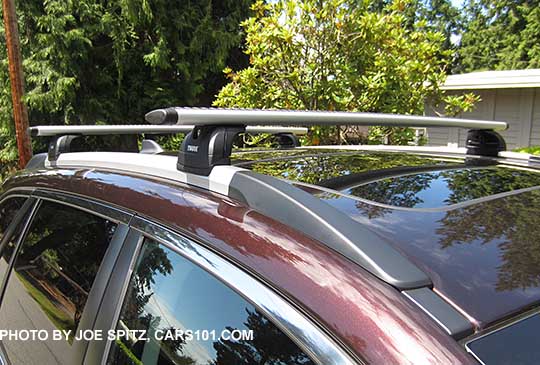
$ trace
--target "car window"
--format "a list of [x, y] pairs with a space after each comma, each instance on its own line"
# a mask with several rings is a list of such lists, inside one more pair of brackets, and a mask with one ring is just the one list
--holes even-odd
[[[27, 199], [19, 196], [5, 199], [0, 205], [0, 242], [1, 242], [9, 226]], [[8, 242], [4, 242], [0, 247], [0, 285], [3, 283], [16, 243], [24, 227], [25, 222], [23, 219], [18, 225]]]
[[[28, 341], [23, 338], [3, 339], [3, 345], [7, 356], [11, 364], [72, 364], [75, 357], [74, 336], [96, 274], [116, 228], [116, 224], [104, 219], [74, 208], [50, 202], [42, 202], [18, 251], [9, 277], [0, 311], [0, 328], [23, 335], [25, 330], [38, 330], [48, 335], [47, 340]], [[61, 340], [53, 340], [53, 334], [63, 330], [65, 335]]]
[[27, 198], [21, 197], [10, 197], [0, 202], [0, 241], [2, 240], [5, 233], [17, 213], [23, 205]]
[[513, 364], [530, 365], [539, 363], [540, 355], [540, 340], [538, 336], [538, 330], [540, 327], [540, 314], [537, 313], [529, 317], [526, 317], [510, 325], [500, 328], [493, 332], [475, 339], [467, 344], [467, 349], [474, 354], [474, 356], [481, 360], [483, 364], [498, 365]]
[[362, 183], [345, 188], [341, 192], [380, 203], [394, 206], [412, 208], [437, 208], [465, 202], [472, 200], [517, 190], [530, 188], [540, 185], [540, 173], [498, 166], [490, 167], [474, 168], [470, 167], [446, 170], [435, 169], [431, 171], [381, 178], [369, 183]]
[[213, 276], [179, 254], [164, 246], [147, 239], [137, 262], [121, 312], [108, 364], [178, 364], [216, 365], [249, 364], [287, 365], [296, 364], [310, 365], [314, 363], [301, 349], [258, 310], [234, 291]]

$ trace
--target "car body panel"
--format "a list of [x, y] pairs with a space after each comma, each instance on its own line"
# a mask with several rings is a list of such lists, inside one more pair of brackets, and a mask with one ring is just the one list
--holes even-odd
[[355, 264], [316, 241], [241, 204], [222, 196], [168, 181], [116, 172], [93, 169], [56, 169], [58, 170], [25, 171], [14, 176], [6, 182], [3, 189], [36, 188], [57, 190], [88, 197], [126, 209], [170, 227], [196, 240], [203, 240], [205, 245], [225, 256], [293, 301], [367, 363], [473, 363], [472, 359], [456, 341], [442, 331], [440, 327], [397, 290], [382, 282]]
[[437, 290], [450, 299], [475, 320], [477, 326], [481, 328], [520, 312], [540, 303], [540, 288], [538, 284], [540, 273], [540, 262], [538, 255], [540, 216], [537, 209], [540, 204], [540, 190], [534, 190], [445, 211], [424, 211], [402, 210], [383, 208], [346, 198], [327, 198], [327, 202], [349, 214], [360, 223], [369, 227], [407, 257], [428, 274]]
[[[467, 160], [464, 155], [444, 156], [388, 152], [360, 152], [356, 153], [320, 150], [321, 155], [299, 155], [295, 152], [288, 158], [284, 154], [272, 160], [260, 160], [265, 154], [242, 155], [240, 166], [278, 177], [309, 184], [301, 187], [344, 212], [378, 235], [411, 260], [431, 278], [435, 290], [460, 308], [480, 329], [540, 304], [540, 260], [538, 256], [540, 240], [540, 216], [537, 211], [540, 204], [540, 170], [507, 164], [500, 160], [480, 159]], [[246, 157], [255, 158], [252, 163], [246, 162]]]

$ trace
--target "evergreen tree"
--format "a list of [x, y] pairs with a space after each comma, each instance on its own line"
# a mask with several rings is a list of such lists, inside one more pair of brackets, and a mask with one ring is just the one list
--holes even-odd
[[495, 70], [535, 68], [540, 67], [540, 0], [520, 0], [516, 1], [504, 0], [468, 0], [464, 8], [465, 16], [462, 27], [461, 40], [458, 50], [460, 62], [457, 72], [469, 72], [479, 70]]
[[[245, 56], [239, 49], [242, 37], [241, 21], [249, 16], [251, 0], [202, 0], [182, 1], [158, 0], [154, 1], [138, 0], [28, 0], [17, 2], [26, 85], [26, 96], [31, 124], [63, 124], [130, 123], [141, 122], [144, 113], [153, 108], [171, 105], [208, 105], [225, 81], [222, 71], [225, 65], [232, 64], [241, 67], [246, 64]], [[0, 48], [0, 160], [4, 162], [14, 159], [11, 103], [5, 46]], [[3, 28], [0, 32], [0, 44], [4, 37]]]

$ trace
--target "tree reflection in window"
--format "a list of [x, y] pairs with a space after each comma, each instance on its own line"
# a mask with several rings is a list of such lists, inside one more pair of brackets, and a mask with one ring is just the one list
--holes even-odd
[[[88, 213], [73, 208], [43, 201], [34, 219], [14, 263], [14, 271], [9, 281], [19, 280], [33, 299], [37, 302], [55, 327], [62, 330], [76, 330], [94, 280], [116, 227], [116, 224]], [[11, 288], [8, 284], [6, 296], [10, 293]]]
[[[314, 363], [293, 342], [255, 308], [232, 290], [208, 273], [181, 256], [151, 240], [146, 240], [129, 287], [118, 325], [118, 329], [143, 330], [147, 332], [148, 341], [124, 338], [115, 342], [109, 357], [109, 364], [126, 364], [229, 365], [310, 365]], [[215, 336], [205, 340], [194, 335], [192, 339], [185, 336], [172, 339], [158, 339], [155, 334], [176, 331], [215, 331]], [[219, 338], [223, 330], [253, 330], [253, 338], [236, 340]]]
[[369, 173], [376, 170], [389, 169], [406, 166], [444, 166], [463, 162], [459, 159], [434, 159], [417, 155], [382, 152], [348, 152], [324, 154], [278, 159], [270, 161], [256, 161], [262, 156], [255, 154], [241, 154], [242, 159], [253, 159], [252, 163], [241, 166], [263, 174], [311, 184], [329, 187], [335, 189], [342, 190], [328, 183], [337, 178], [356, 174]]
[[456, 245], [469, 244], [478, 244], [482, 245], [491, 244], [498, 246], [500, 262], [497, 268], [498, 280], [496, 286], [496, 291], [506, 291], [518, 289], [525, 289], [540, 286], [540, 237], [538, 208], [540, 204], [540, 192], [538, 190], [503, 198], [450, 211], [439, 221], [440, 225], [436, 232], [439, 237], [439, 243], [443, 249]]
[[493, 195], [525, 188], [530, 188], [540, 184], [540, 177], [538, 173], [502, 167], [488, 167], [484, 168], [465, 168], [416, 173], [385, 178], [366, 184], [362, 184], [344, 191], [349, 194], [373, 201], [394, 206], [412, 208], [436, 208], [460, 203]]
[[27, 198], [16, 197], [12, 197], [3, 201], [0, 205], [0, 239], [1, 241], [6, 231], [20, 209], [23, 205]]
[[[0, 206], [0, 241], [2, 241], [10, 225], [26, 200], [26, 198], [16, 197], [5, 199]], [[5, 240], [0, 247], [0, 283], [3, 282], [5, 277], [17, 242], [23, 231], [25, 221], [23, 219], [15, 229], [10, 238]]]

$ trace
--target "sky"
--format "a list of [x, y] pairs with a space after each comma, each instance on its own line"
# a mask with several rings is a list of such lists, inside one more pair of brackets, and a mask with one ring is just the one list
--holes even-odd
[[451, 0], [452, 5], [458, 8], [461, 8], [464, 1], [465, 0]]

